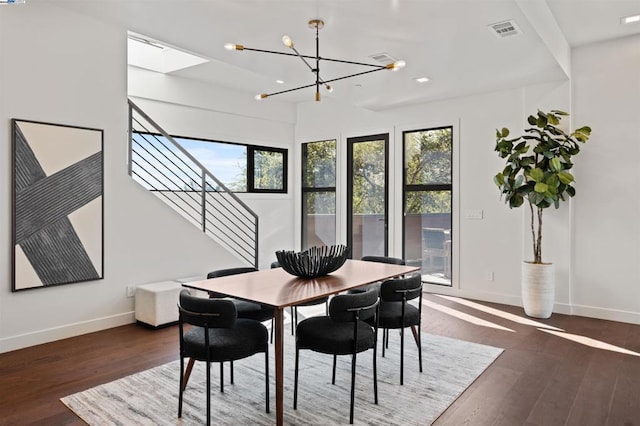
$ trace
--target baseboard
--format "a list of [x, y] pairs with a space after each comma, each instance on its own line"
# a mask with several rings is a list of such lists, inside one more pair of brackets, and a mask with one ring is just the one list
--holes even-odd
[[12, 336], [0, 339], [0, 353], [2, 353], [59, 340], [128, 324], [135, 322], [135, 316], [133, 311], [124, 313], [77, 323], [47, 329], [15, 336]]
[[640, 324], [640, 313], [636, 312], [617, 310], [581, 305], [571, 305], [571, 314], [581, 316], [605, 320], [615, 321], [633, 324]]
[[[618, 310], [589, 306], [555, 302], [553, 310], [554, 313], [587, 317], [598, 319], [615, 321], [634, 324], [640, 324], [640, 312], [635, 312]], [[520, 297], [506, 294], [483, 292], [471, 291], [436, 285], [424, 285], [424, 290], [429, 293], [439, 294], [463, 298], [522, 307], [522, 302]]]

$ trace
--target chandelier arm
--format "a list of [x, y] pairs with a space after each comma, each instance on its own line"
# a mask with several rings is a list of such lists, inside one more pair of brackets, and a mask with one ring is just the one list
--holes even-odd
[[320, 60], [335, 62], [349, 64], [365, 66], [378, 68], [383, 69], [387, 67], [385, 65], [381, 65], [364, 63], [345, 60], [333, 59], [331, 58], [319, 57]]
[[324, 83], [329, 83], [353, 77], [371, 73], [383, 70], [389, 68], [384, 67], [376, 69], [365, 71], [358, 73], [348, 75], [324, 81], [326, 82]]
[[266, 97], [268, 97], [276, 95], [290, 92], [295, 91], [302, 89], [313, 87], [317, 84], [313, 83], [311, 84], [310, 84], [294, 88], [281, 91], [272, 93], [266, 94]]
[[[282, 55], [289, 56], [296, 56], [301, 58], [312, 59], [316, 60], [316, 56], [304, 55], [300, 54], [297, 50], [293, 49], [298, 53], [293, 53], [274, 51], [262, 49], [252, 48], [244, 46], [242, 50]], [[320, 57], [317, 59], [333, 62], [343, 63], [357, 65], [379, 68], [385, 68], [384, 65], [371, 64], [352, 61], [342, 60], [324, 57]]]

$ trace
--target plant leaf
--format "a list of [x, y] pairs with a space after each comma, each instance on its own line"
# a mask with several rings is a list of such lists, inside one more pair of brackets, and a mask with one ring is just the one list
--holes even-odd
[[574, 181], [574, 178], [572, 174], [568, 172], [564, 171], [562, 171], [557, 174], [557, 175], [560, 180], [563, 184], [568, 184]]
[[533, 180], [537, 182], [541, 181], [544, 176], [544, 172], [539, 168], [538, 167], [531, 169], [529, 172], [529, 177]]
[[547, 192], [548, 188], [548, 186], [546, 183], [542, 182], [537, 182], [534, 188], [534, 190], [538, 193], [543, 193]]

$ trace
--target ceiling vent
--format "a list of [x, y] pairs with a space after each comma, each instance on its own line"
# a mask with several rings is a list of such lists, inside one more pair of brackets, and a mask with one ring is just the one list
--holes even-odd
[[488, 27], [491, 32], [495, 34], [499, 38], [506, 38], [508, 37], [523, 34], [514, 20], [508, 20], [488, 25]]
[[382, 63], [383, 65], [387, 65], [396, 62], [397, 60], [388, 54], [384, 52], [378, 54], [370, 55], [369, 57], [378, 62]]

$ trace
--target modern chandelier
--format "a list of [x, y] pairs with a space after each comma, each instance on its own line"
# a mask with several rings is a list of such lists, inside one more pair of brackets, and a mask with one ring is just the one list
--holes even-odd
[[[291, 38], [285, 34], [282, 38], [282, 41], [285, 46], [291, 49], [295, 53], [282, 52], [260, 49], [251, 48], [238, 44], [227, 43], [224, 47], [228, 50], [249, 51], [299, 57], [315, 76], [315, 83], [310, 84], [286, 90], [270, 93], [263, 93], [256, 95], [255, 99], [260, 100], [272, 96], [299, 90], [315, 86], [315, 100], [320, 102], [320, 86], [324, 86], [329, 93], [333, 90], [329, 83], [383, 70], [390, 70], [394, 71], [404, 67], [406, 65], [404, 61], [398, 61], [385, 65], [378, 65], [358, 62], [321, 57], [319, 53], [319, 31], [324, 25], [324, 21], [317, 19], [313, 19], [308, 22], [309, 28], [315, 29], [316, 35], [316, 52], [315, 56], [302, 55], [295, 47]], [[372, 69], [328, 80], [322, 79], [320, 75], [320, 61], [324, 61], [335, 62], [368, 67]], [[311, 64], [307, 59], [313, 60]]]

